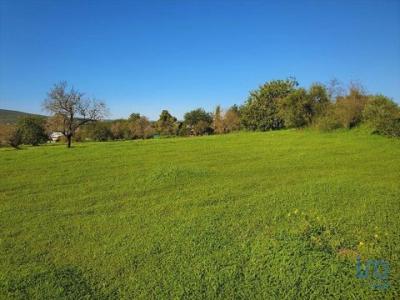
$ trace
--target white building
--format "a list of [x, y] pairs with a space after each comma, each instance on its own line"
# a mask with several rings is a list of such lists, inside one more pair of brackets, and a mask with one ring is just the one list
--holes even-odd
[[54, 142], [59, 141], [59, 140], [63, 135], [63, 133], [59, 132], [52, 132], [50, 135], [51, 140]]

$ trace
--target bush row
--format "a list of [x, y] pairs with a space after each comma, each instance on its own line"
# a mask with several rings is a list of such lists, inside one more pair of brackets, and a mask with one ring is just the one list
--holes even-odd
[[[178, 120], [166, 110], [162, 111], [157, 121], [151, 121], [146, 117], [133, 112], [128, 119], [122, 119], [111, 121], [101, 121], [85, 124], [76, 131], [73, 138], [77, 141], [94, 140], [98, 141], [132, 139], [145, 139], [157, 136], [163, 137], [214, 134], [221, 134], [241, 130], [263, 131], [287, 128], [295, 128], [314, 127], [323, 131], [327, 131], [342, 128], [350, 129], [364, 122], [374, 133], [394, 137], [400, 137], [400, 108], [394, 101], [382, 95], [369, 95], [361, 85], [351, 83], [346, 91], [335, 80], [326, 85], [318, 83], [313, 84], [307, 89], [299, 87], [297, 81], [291, 77], [285, 80], [274, 80], [267, 82], [249, 94], [248, 99], [240, 106], [235, 105], [225, 110], [218, 105], [213, 113], [207, 112], [201, 108], [196, 109], [186, 113], [183, 120]], [[6, 144], [16, 147], [21, 144], [37, 145], [46, 142], [53, 129], [51, 119], [47, 120], [33, 117], [27, 117], [20, 120], [15, 127], [5, 126], [0, 127], [0, 140], [2, 144]]]

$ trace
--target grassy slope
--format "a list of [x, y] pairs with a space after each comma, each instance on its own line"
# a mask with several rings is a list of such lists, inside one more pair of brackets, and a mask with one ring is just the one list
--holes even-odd
[[[39, 295], [43, 298], [65, 296], [80, 298], [87, 294], [93, 297], [192, 298], [209, 297], [266, 298], [336, 298], [341, 295], [345, 298], [393, 298], [399, 292], [400, 214], [400, 141], [354, 132], [320, 134], [307, 131], [281, 131], [268, 133], [247, 133], [207, 137], [82, 144], [68, 150], [62, 146], [45, 146], [16, 151], [10, 149], [0, 150], [0, 295], [22, 297]], [[390, 262], [390, 287], [383, 291], [374, 291], [370, 286], [374, 282], [355, 278], [355, 258], [358, 254], [363, 258], [381, 258]]]
[[13, 124], [17, 123], [18, 119], [22, 117], [33, 116], [44, 118], [46, 118], [46, 116], [41, 115], [33, 114], [17, 111], [10, 110], [0, 109], [0, 124]]

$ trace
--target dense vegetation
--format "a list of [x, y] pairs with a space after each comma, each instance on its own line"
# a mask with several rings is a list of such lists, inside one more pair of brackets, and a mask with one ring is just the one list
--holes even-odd
[[[399, 196], [400, 192], [400, 140], [370, 135], [359, 129], [320, 133], [307, 130], [284, 130], [265, 133], [239, 133], [192, 138], [177, 138], [105, 143], [78, 143], [71, 149], [56, 145], [38, 147], [22, 146], [22, 150], [0, 149], [0, 298], [73, 299], [168, 299], [172, 298], [211, 299], [215, 298], [270, 299], [394, 299], [400, 294], [400, 238], [398, 231], [400, 224]], [[375, 278], [358, 279], [355, 275], [357, 255], [364, 262], [368, 259], [383, 259], [391, 264], [387, 288], [374, 290]]]
[[[48, 134], [53, 131], [60, 131], [64, 136], [69, 147], [72, 140], [79, 141], [93, 140], [100, 141], [128, 139], [145, 139], [157, 136], [161, 137], [220, 134], [242, 130], [253, 131], [263, 131], [287, 128], [297, 128], [314, 127], [322, 131], [329, 131], [340, 128], [350, 129], [363, 124], [373, 133], [394, 137], [400, 137], [400, 108], [398, 104], [383, 95], [369, 95], [362, 86], [352, 83], [346, 89], [339, 85], [337, 81], [332, 81], [326, 85], [318, 83], [313, 84], [307, 89], [300, 87], [296, 79], [290, 78], [285, 80], [273, 80], [265, 83], [255, 90], [250, 92], [248, 99], [240, 107], [235, 105], [225, 110], [218, 105], [213, 113], [207, 112], [201, 108], [196, 109], [186, 113], [184, 119], [180, 121], [166, 110], [162, 111], [157, 121], [152, 121], [138, 113], [132, 113], [129, 118], [111, 121], [98, 121], [106, 115], [105, 104], [93, 100], [83, 99], [83, 94], [74, 89], [68, 90], [65, 82], [55, 85], [50, 91], [44, 105], [52, 115], [42, 127]], [[17, 127], [3, 126], [0, 130], [0, 144], [7, 144], [17, 148], [22, 143], [36, 145], [43, 142], [42, 134], [38, 134], [36, 140], [33, 135], [29, 142], [20, 135], [26, 129]]]

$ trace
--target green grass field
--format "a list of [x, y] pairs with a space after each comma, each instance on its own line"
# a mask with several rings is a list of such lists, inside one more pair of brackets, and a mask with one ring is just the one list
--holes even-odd
[[[22, 150], [0, 149], [0, 298], [131, 299], [208, 298], [275, 299], [362, 299], [397, 298], [400, 292], [400, 141], [354, 131], [327, 133], [288, 130], [264, 133], [244, 133], [193, 138], [178, 138], [135, 141], [75, 144], [71, 150], [62, 145], [26, 147]], [[383, 259], [391, 264], [387, 288], [374, 289], [373, 285], [382, 283], [371, 275], [365, 279], [356, 278], [356, 256], [364, 262], [368, 259]]]

